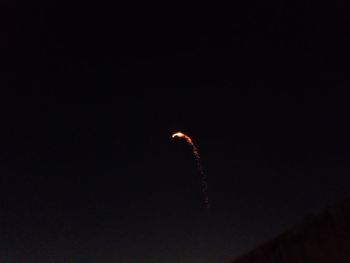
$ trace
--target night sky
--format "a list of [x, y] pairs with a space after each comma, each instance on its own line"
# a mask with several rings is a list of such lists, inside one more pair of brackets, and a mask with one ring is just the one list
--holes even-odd
[[[9, 263], [214, 263], [228, 262], [302, 221], [305, 216], [318, 213], [328, 206], [350, 196], [349, 53], [349, 18], [346, 6], [338, 0], [325, 4], [315, 1], [236, 1], [230, 6], [221, 6], [210, 3], [153, 3], [149, 2], [111, 3], [80, 1], [5, 1], [0, 6], [1, 57], [0, 103], [0, 262]], [[200, 177], [190, 147], [182, 140], [173, 140], [170, 134], [180, 130], [190, 135], [199, 148], [208, 180], [211, 208], [206, 210], [200, 188]]]

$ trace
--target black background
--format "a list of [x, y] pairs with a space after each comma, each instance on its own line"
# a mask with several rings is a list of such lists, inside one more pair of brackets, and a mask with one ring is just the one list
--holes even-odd
[[[82, 262], [86, 263], [183, 262], [227, 262], [287, 229], [310, 213], [317, 213], [329, 205], [349, 196], [349, 98], [348, 94], [349, 24], [346, 6], [340, 1], [325, 3], [306, 1], [235, 2], [225, 6], [211, 3], [144, 3], [63, 2], [41, 1], [32, 2], [2, 1], [1, 8], [0, 184], [0, 253], [2, 261], [10, 263]], [[191, 149], [185, 142], [171, 139], [171, 134], [179, 130], [190, 135], [199, 148], [208, 179], [211, 210], [205, 209], [200, 189], [200, 181]]]

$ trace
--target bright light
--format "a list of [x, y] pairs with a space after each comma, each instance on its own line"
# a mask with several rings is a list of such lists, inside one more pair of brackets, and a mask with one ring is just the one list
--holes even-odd
[[172, 136], [172, 138], [178, 137], [181, 138], [185, 137], [185, 134], [184, 134], [180, 132], [176, 132], [178, 133], [174, 133]]
[[172, 138], [176, 138], [176, 137], [180, 138], [185, 139], [188, 144], [192, 146], [192, 151], [196, 159], [198, 168], [201, 176], [202, 176], [201, 181], [201, 189], [204, 195], [206, 207], [209, 208], [210, 206], [207, 190], [208, 186], [206, 178], [206, 176], [204, 173], [198, 148], [196, 147], [191, 138], [187, 135], [181, 132], [177, 132], [173, 134], [172, 133]]

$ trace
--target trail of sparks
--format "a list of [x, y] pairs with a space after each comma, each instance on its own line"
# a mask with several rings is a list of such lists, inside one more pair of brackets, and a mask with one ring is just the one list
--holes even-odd
[[204, 171], [198, 149], [189, 136], [181, 132], [177, 132], [172, 135], [172, 138], [180, 138], [185, 139], [188, 144], [192, 147], [192, 151], [195, 157], [198, 169], [200, 173], [201, 177], [201, 190], [204, 196], [204, 200], [206, 207], [206, 208], [210, 208], [209, 198], [207, 193], [208, 189], [207, 178], [204, 172]]

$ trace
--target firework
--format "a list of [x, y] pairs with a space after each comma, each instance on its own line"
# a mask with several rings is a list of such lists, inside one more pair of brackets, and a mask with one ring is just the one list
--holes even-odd
[[181, 132], [177, 132], [172, 135], [172, 138], [176, 138], [185, 139], [188, 144], [192, 147], [192, 151], [195, 157], [198, 169], [201, 176], [201, 190], [204, 196], [205, 202], [206, 207], [208, 208], [210, 207], [208, 195], [207, 191], [208, 189], [207, 179], [205, 174], [203, 168], [199, 151], [195, 144], [194, 144], [192, 139], [187, 135]]

